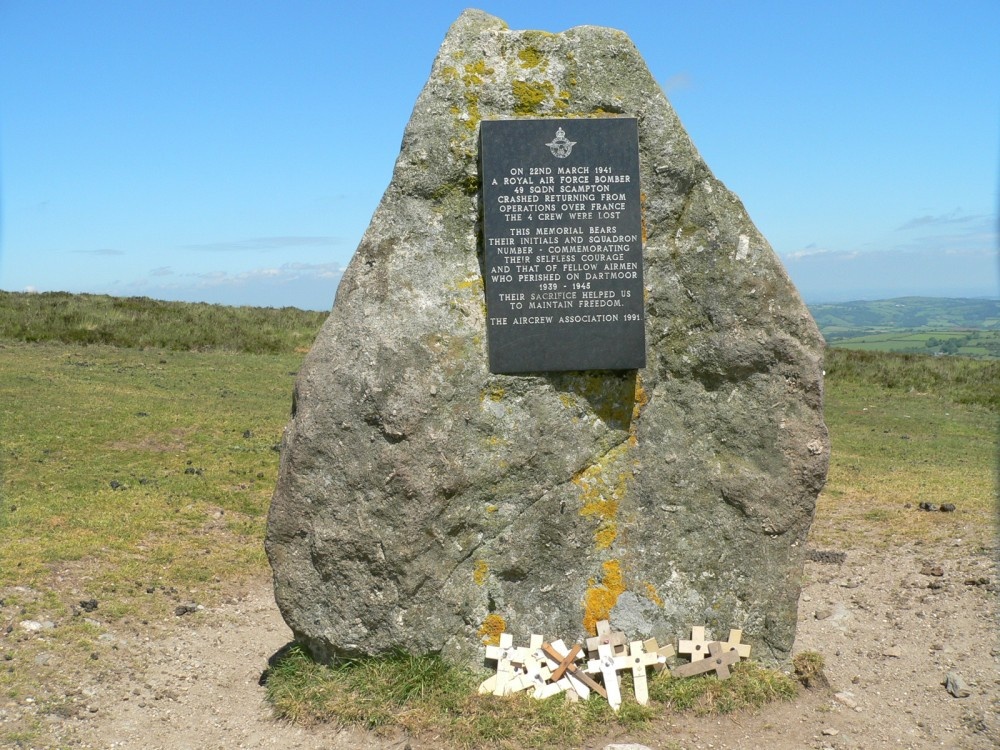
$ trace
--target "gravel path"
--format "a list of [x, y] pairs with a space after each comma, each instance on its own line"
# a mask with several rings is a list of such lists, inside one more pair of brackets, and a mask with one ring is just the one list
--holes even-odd
[[[882, 554], [851, 552], [842, 563], [837, 555], [817, 555], [806, 567], [806, 583], [800, 603], [796, 651], [813, 650], [824, 654], [831, 689], [804, 691], [794, 703], [772, 706], [757, 714], [704, 720], [684, 716], [661, 724], [651, 733], [634, 737], [610, 736], [587, 746], [598, 750], [609, 743], [639, 742], [651, 748], [787, 750], [800, 749], [960, 748], [990, 750], [1000, 746], [1000, 645], [997, 641], [997, 578], [990, 554], [973, 554], [959, 543], [931, 552], [915, 547]], [[360, 731], [295, 727], [273, 720], [258, 681], [269, 657], [291, 637], [274, 605], [268, 581], [255, 583], [240, 600], [177, 618], [144, 636], [111, 633], [123, 654], [138, 666], [117, 680], [102, 682], [80, 674], [80, 689], [87, 708], [70, 717], [45, 716], [47, 739], [37, 747], [126, 748], [148, 750], [184, 748], [279, 748], [380, 750], [436, 748], [433, 739], [377, 738]], [[949, 672], [959, 676], [971, 694], [953, 698], [943, 685]]]

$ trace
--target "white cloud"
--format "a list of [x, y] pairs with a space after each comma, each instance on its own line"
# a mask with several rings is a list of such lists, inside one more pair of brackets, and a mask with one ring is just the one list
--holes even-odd
[[277, 267], [258, 268], [238, 273], [230, 273], [226, 271], [217, 271], [195, 274], [184, 274], [185, 277], [199, 279], [201, 285], [214, 286], [222, 285], [239, 286], [264, 280], [276, 283], [287, 283], [304, 278], [320, 278], [331, 279], [340, 277], [345, 269], [338, 263], [311, 264], [298, 262], [289, 262]]
[[682, 89], [690, 88], [693, 84], [693, 80], [690, 74], [686, 72], [681, 72], [671, 76], [663, 82], [662, 88], [665, 93], [669, 94]]
[[906, 231], [912, 229], [925, 227], [942, 226], [969, 223], [978, 223], [988, 218], [980, 214], [965, 214], [957, 208], [950, 212], [936, 216], [932, 215], [925, 215], [914, 218], [897, 227], [897, 231]]
[[859, 253], [855, 251], [842, 251], [818, 247], [814, 243], [799, 250], [780, 254], [781, 258], [788, 261], [794, 262], [822, 256], [826, 259], [835, 260], [851, 260], [858, 257]]
[[280, 307], [290, 306], [316, 310], [329, 310], [345, 267], [338, 263], [311, 264], [300, 262], [289, 262], [276, 267], [264, 267], [236, 273], [220, 270], [202, 273], [166, 273], [156, 273], [165, 269], [154, 269], [148, 277], [125, 284], [109, 293], [149, 296], [155, 298], [237, 305]]

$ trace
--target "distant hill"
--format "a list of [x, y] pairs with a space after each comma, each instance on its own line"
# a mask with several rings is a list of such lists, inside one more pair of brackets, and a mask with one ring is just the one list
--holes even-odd
[[1000, 300], [921, 297], [904, 297], [895, 299], [812, 305], [808, 307], [829, 345], [845, 348], [929, 354], [948, 354], [984, 358], [1000, 358]]
[[1000, 300], [920, 297], [903, 297], [894, 299], [813, 305], [808, 306], [820, 329], [828, 339], [890, 329], [923, 331], [972, 330], [1000, 330]]
[[118, 297], [60, 292], [26, 293], [0, 291], [0, 342], [6, 339], [32, 343], [51, 341], [81, 344], [100, 344], [136, 348], [151, 347], [172, 350], [224, 350], [251, 353], [287, 353], [308, 350], [328, 313], [306, 311], [291, 307], [278, 308], [238, 307], [197, 303], [160, 301], [144, 297]]
[[[105, 344], [127, 347], [153, 347], [177, 350], [224, 350], [263, 353], [307, 351], [328, 314], [291, 308], [258, 308], [161, 301], [140, 297], [127, 298], [58, 292], [35, 294], [0, 291], [0, 342], [6, 339], [30, 342], [55, 341], [84, 344]], [[920, 297], [907, 297], [884, 300], [808, 305], [827, 343], [838, 348], [917, 354], [951, 354], [976, 358], [1000, 359], [1000, 300]]]

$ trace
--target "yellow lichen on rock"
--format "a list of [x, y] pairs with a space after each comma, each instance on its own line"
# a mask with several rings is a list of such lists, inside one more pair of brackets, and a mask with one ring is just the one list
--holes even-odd
[[445, 287], [450, 309], [460, 311], [467, 315], [474, 309], [478, 309], [485, 319], [486, 311], [484, 289], [484, 283], [481, 275], [476, 274], [448, 283]]
[[484, 60], [480, 60], [475, 63], [466, 64], [464, 67], [466, 73], [463, 77], [463, 81], [467, 86], [482, 85], [484, 76], [490, 76], [494, 73], [494, 69], [487, 67]]
[[615, 447], [596, 462], [573, 477], [573, 483], [579, 488], [582, 504], [579, 512], [583, 516], [596, 518], [602, 522], [608, 522], [614, 519], [621, 501], [625, 496], [632, 476], [631, 467], [626, 456], [629, 446], [625, 443]]
[[641, 376], [638, 372], [636, 375], [634, 399], [633, 406], [629, 428], [629, 443], [632, 447], [638, 444], [638, 421], [640, 418], [643, 410], [649, 402], [649, 396], [643, 385]]
[[489, 567], [487, 561], [480, 559], [475, 562], [473, 569], [473, 580], [477, 585], [481, 586], [486, 582], [489, 572]]
[[617, 537], [617, 524], [613, 522], [606, 522], [600, 526], [594, 535], [595, 545], [599, 550], [607, 549], [611, 547]]
[[583, 624], [588, 633], [596, 634], [596, 625], [598, 621], [608, 619], [611, 611], [617, 602], [619, 596], [626, 590], [620, 562], [614, 559], [602, 563], [603, 575], [599, 583], [590, 578], [589, 586], [584, 595], [584, 615]]
[[517, 115], [529, 115], [539, 113], [545, 101], [555, 96], [555, 86], [549, 81], [534, 83], [515, 79], [512, 84], [512, 90], [514, 97], [514, 110]]
[[502, 401], [506, 394], [505, 388], [496, 384], [491, 384], [488, 388], [484, 390], [480, 397], [482, 401], [488, 400], [496, 402]]
[[526, 69], [544, 66], [545, 58], [541, 51], [534, 47], [527, 47], [518, 53], [521, 67]]
[[646, 582], [645, 585], [647, 597], [655, 604], [661, 608], [663, 605], [663, 599], [660, 597], [656, 588], [651, 582]]
[[501, 634], [506, 631], [506, 622], [504, 618], [497, 614], [490, 614], [485, 618], [478, 631], [483, 644], [487, 646], [492, 645], [499, 645]]

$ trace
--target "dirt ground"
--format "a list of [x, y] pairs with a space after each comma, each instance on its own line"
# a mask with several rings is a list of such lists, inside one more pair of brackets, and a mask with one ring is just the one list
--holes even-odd
[[[632, 736], [611, 734], [586, 746], [598, 750], [609, 744], [640, 743], [648, 748], [789, 750], [807, 748], [958, 748], [984, 750], [1000, 747], [1000, 682], [995, 552], [973, 552], [959, 539], [946, 548], [909, 547], [885, 552], [850, 552], [841, 563], [838, 555], [820, 554], [806, 565], [795, 651], [812, 650], [824, 655], [830, 688], [803, 690], [794, 702], [770, 706], [758, 713], [703, 719], [685, 715], [657, 724], [654, 729]], [[0, 723], [37, 719], [45, 729], [42, 739], [30, 747], [124, 748], [148, 750], [184, 748], [300, 748], [304, 750], [375, 750], [436, 748], [434, 738], [379, 738], [361, 731], [294, 727], [272, 719], [259, 679], [269, 657], [291, 638], [274, 605], [268, 581], [262, 580], [222, 605], [151, 624], [142, 632], [118, 632], [108, 627], [101, 639], [125, 666], [113, 680], [83, 673], [71, 703], [76, 709], [46, 716], [27, 698], [0, 706]], [[948, 674], [958, 675], [969, 695], [953, 698], [944, 685]]]

